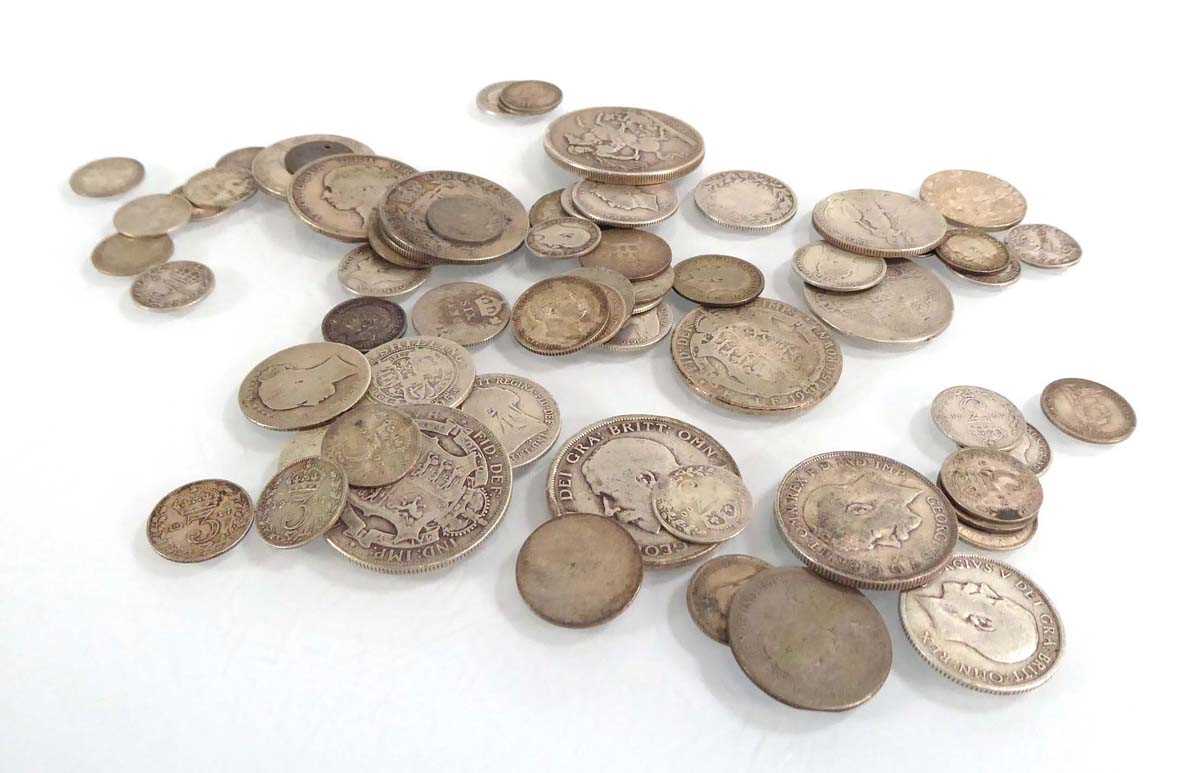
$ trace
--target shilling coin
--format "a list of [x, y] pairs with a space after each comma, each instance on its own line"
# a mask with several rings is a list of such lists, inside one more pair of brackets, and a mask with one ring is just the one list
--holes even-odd
[[601, 234], [600, 228], [593, 222], [576, 217], [566, 217], [542, 221], [531, 227], [526, 237], [526, 246], [533, 254], [543, 258], [554, 259], [579, 258], [594, 250], [600, 244]]
[[561, 103], [562, 93], [558, 86], [548, 82], [536, 80], [520, 80], [509, 83], [500, 89], [497, 98], [502, 108], [511, 113], [519, 115], [539, 115], [551, 111]]
[[937, 249], [937, 255], [946, 265], [954, 269], [979, 274], [993, 274], [1003, 272], [1011, 263], [1008, 252], [1003, 243], [985, 233], [970, 231], [952, 231]]
[[289, 150], [301, 144], [313, 142], [327, 142], [345, 146], [351, 152], [361, 154], [373, 154], [368, 146], [351, 139], [334, 135], [315, 134], [293, 137], [276, 143], [265, 148], [256, 155], [252, 162], [251, 169], [253, 176], [263, 190], [278, 198], [286, 198], [290, 185], [293, 173], [286, 168], [284, 160]]
[[672, 253], [669, 244], [660, 237], [646, 231], [631, 229], [613, 229], [603, 233], [600, 243], [595, 249], [580, 258], [581, 266], [599, 266], [617, 271], [632, 281], [642, 281], [657, 277], [671, 267]]
[[837, 248], [823, 241], [818, 241], [803, 246], [797, 249], [793, 256], [793, 268], [807, 284], [820, 289], [837, 292], [853, 292], [869, 289], [879, 284], [885, 277], [887, 264], [883, 258], [859, 255]]
[[407, 327], [406, 315], [401, 307], [387, 299], [365, 296], [339, 303], [326, 314], [322, 322], [322, 333], [325, 340], [348, 345], [364, 353], [389, 341], [403, 336]]
[[245, 171], [250, 172], [252, 168], [253, 160], [264, 148], [260, 146], [252, 146], [238, 149], [230, 152], [222, 156], [214, 165], [216, 167], [232, 167], [242, 169]]
[[173, 242], [169, 236], [133, 238], [118, 234], [112, 234], [100, 242], [91, 253], [91, 261], [94, 267], [102, 273], [114, 276], [132, 276], [140, 273], [151, 267], [167, 261], [173, 253]]
[[367, 236], [370, 247], [382, 258], [388, 262], [403, 268], [412, 269], [422, 269], [429, 268], [435, 261], [429, 256], [422, 255], [400, 247], [392, 242], [379, 230], [378, 221], [378, 210], [370, 212], [367, 228]]
[[690, 616], [703, 633], [719, 643], [728, 644], [728, 614], [734, 595], [748, 580], [764, 570], [772, 568], [770, 564], [752, 556], [737, 554], [727, 554], [708, 560], [697, 568], [687, 586], [686, 601]]
[[346, 503], [348, 491], [347, 476], [337, 464], [322, 458], [303, 458], [280, 470], [267, 485], [257, 503], [255, 523], [260, 536], [270, 545], [281, 548], [295, 548], [319, 538], [335, 524]]
[[546, 221], [571, 216], [569, 212], [562, 207], [561, 198], [565, 189], [558, 189], [542, 196], [530, 207], [529, 216], [531, 227]]
[[240, 407], [250, 421], [267, 429], [284, 430], [307, 429], [327, 422], [354, 406], [366, 393], [371, 377], [371, 367], [364, 355], [351, 347], [335, 343], [322, 342], [297, 345], [275, 353], [255, 366], [243, 380], [238, 393]]
[[838, 382], [842, 368], [841, 349], [827, 329], [813, 317], [783, 302], [760, 298], [749, 304], [731, 309], [695, 309], [687, 314], [675, 329], [671, 343], [672, 358], [685, 381], [701, 396], [722, 406], [743, 412], [760, 414], [808, 410], [825, 398]]
[[292, 433], [291, 438], [281, 450], [276, 469], [281, 470], [293, 463], [302, 459], [320, 456], [323, 439], [328, 427], [328, 425]]
[[71, 175], [69, 185], [76, 194], [87, 197], [109, 197], [127, 192], [144, 180], [144, 166], [135, 159], [124, 157], [109, 157], [90, 162], [79, 168]]
[[671, 290], [673, 286], [675, 273], [673, 267], [668, 267], [666, 271], [650, 279], [631, 282], [634, 289], [635, 303], [634, 314], [641, 313], [657, 305]]
[[155, 311], [175, 311], [198, 303], [212, 292], [216, 279], [208, 266], [192, 261], [174, 261], [153, 266], [138, 275], [129, 289], [134, 302], [141, 307]]
[[960, 540], [976, 548], [995, 551], [1007, 551], [1014, 550], [1029, 543], [1037, 530], [1037, 519], [1035, 518], [1030, 524], [1015, 532], [996, 532], [979, 529], [967, 523], [960, 519], [958, 527], [958, 536]]
[[226, 480], [208, 479], [186, 484], [172, 491], [156, 504], [147, 521], [147, 536], [152, 547], [160, 556], [175, 562], [192, 563], [212, 559], [228, 551], [242, 540], [254, 522], [254, 504], [248, 493], [239, 486]]
[[333, 462], [343, 470], [350, 486], [381, 486], [392, 483], [410, 473], [427, 452], [425, 439], [414, 420], [401, 410], [367, 401], [340, 415], [328, 428], [322, 440], [321, 456]]
[[779, 488], [775, 509], [776, 523], [789, 546], [817, 573], [838, 583], [877, 590], [902, 590], [922, 585], [938, 574], [950, 558], [957, 536], [956, 514], [937, 487], [914, 469], [886, 457], [864, 452], [830, 452], [807, 458], [787, 473]]
[[351, 154], [355, 152], [350, 146], [342, 143], [330, 141], [312, 141], [297, 145], [289, 149], [284, 156], [283, 161], [284, 168], [290, 173], [294, 175], [307, 165], [321, 159], [334, 155]]
[[852, 293], [827, 291], [807, 286], [803, 289], [805, 299], [813, 313], [837, 332], [866, 341], [883, 344], [914, 344], [926, 342], [943, 332], [950, 324], [953, 313], [953, 299], [948, 289], [932, 272], [908, 260], [888, 261], [884, 280], [870, 289]]
[[669, 305], [662, 304], [649, 311], [632, 315], [615, 336], [603, 345], [606, 349], [621, 352], [635, 352], [649, 349], [671, 333], [674, 322], [674, 315]]
[[626, 107], [594, 107], [568, 113], [551, 122], [544, 139], [544, 148], [553, 161], [570, 172], [587, 179], [634, 185], [644, 185], [665, 182], [684, 176], [699, 166], [704, 156], [704, 143], [699, 133], [683, 121], [655, 111]]
[[579, 276], [616, 291], [620, 296], [627, 311], [625, 318], [629, 316], [629, 310], [633, 309], [636, 304], [634, 289], [632, 283], [622, 275], [610, 269], [599, 267], [576, 267], [566, 273], [572, 276]]
[[1081, 378], [1066, 378], [1055, 381], [1046, 386], [1041, 395], [1041, 406], [1045, 415], [1056, 427], [1072, 437], [1089, 443], [1106, 444], [1118, 443], [1130, 437], [1136, 427], [1136, 414], [1128, 401], [1112, 389], [1099, 383]]
[[704, 178], [695, 188], [694, 199], [697, 207], [703, 215], [716, 224], [739, 230], [766, 230], [776, 228], [792, 219], [797, 212], [797, 202], [794, 192], [786, 184], [774, 177], [758, 172], [737, 170], [720, 172]]
[[1027, 524], [1037, 516], [1043, 501], [1042, 487], [1035, 474], [1027, 467], [1003, 451], [986, 448], [964, 448], [955, 452], [944, 462], [939, 479], [946, 493], [956, 506], [975, 518], [988, 523], [997, 523], [1014, 527]]
[[942, 575], [929, 585], [899, 595], [900, 618], [906, 634], [918, 653], [938, 672], [961, 685], [989, 693], [1016, 694], [1044, 685], [1060, 663], [1064, 644], [1063, 625], [1056, 610], [1038, 586], [1011, 566], [982, 556], [959, 555], [953, 558]]
[[704, 544], [724, 542], [740, 534], [753, 518], [753, 501], [749, 491], [740, 477], [725, 468], [705, 465], [688, 465], [671, 471], [667, 476], [659, 481], [651, 499], [653, 512], [665, 530], [686, 542]]
[[975, 284], [993, 287], [1000, 287], [1012, 285], [1020, 278], [1021, 272], [1020, 262], [1010, 259], [1008, 263], [1001, 271], [990, 274], [979, 274], [960, 270], [942, 261], [953, 274]]
[[514, 469], [530, 463], [544, 455], [555, 443], [560, 433], [561, 417], [557, 403], [546, 389], [532, 380], [511, 374], [494, 373], [477, 376], [470, 394], [461, 406], [461, 410], [479, 420], [495, 434], [505, 448]]
[[765, 279], [761, 271], [750, 262], [729, 255], [700, 255], [685, 260], [674, 266], [674, 289], [680, 296], [704, 306], [715, 307], [734, 307], [746, 304], [758, 297], [765, 287]]
[[1055, 227], [1047, 225], [1030, 224], [1015, 227], [1005, 234], [1005, 244], [1009, 253], [1013, 258], [1033, 267], [1055, 269], [1070, 267], [1078, 263], [1083, 252], [1077, 241], [1065, 232]]
[[428, 268], [417, 269], [401, 267], [385, 260], [369, 245], [359, 245], [345, 255], [338, 265], [337, 275], [342, 286], [352, 293], [365, 296], [382, 297], [393, 297], [406, 294], [414, 290], [427, 280], [431, 272]]
[[478, 345], [492, 339], [508, 326], [511, 316], [511, 309], [502, 295], [491, 287], [473, 282], [452, 282], [430, 289], [417, 300], [412, 309], [414, 329], [420, 334], [448, 339], [464, 346]]
[[940, 392], [933, 401], [931, 408], [932, 419], [937, 427], [949, 438], [961, 446], [968, 447], [981, 447], [1005, 450], [1015, 447], [1025, 435], [1027, 426], [1024, 417], [1015, 405], [998, 393], [981, 387], [969, 386], [954, 386]]
[[243, 169], [230, 166], [213, 168], [202, 171], [191, 177], [182, 187], [183, 196], [195, 206], [202, 209], [227, 210], [250, 199], [257, 192], [258, 187], [251, 174]]
[[665, 183], [639, 186], [583, 180], [570, 187], [570, 197], [575, 209], [585, 217], [598, 223], [618, 227], [640, 227], [654, 224], [667, 219], [677, 211], [679, 204], [678, 198], [673, 187]]
[[824, 239], [835, 246], [855, 253], [886, 258], [914, 257], [931, 252], [944, 240], [948, 227], [943, 216], [929, 204], [904, 194], [879, 190], [857, 189], [836, 193], [817, 203], [812, 212], [812, 225]]
[[481, 111], [490, 115], [503, 116], [508, 114], [499, 101], [499, 95], [501, 91], [514, 81], [501, 81], [489, 85], [480, 90], [476, 97], [476, 105]]
[[933, 206], [948, 220], [968, 227], [986, 230], [1002, 230], [1014, 226], [1024, 218], [1026, 210], [1026, 198], [1014, 187], [1003, 180], [981, 172], [965, 170], [947, 170], [935, 173], [926, 178], [920, 189], [920, 198]]
[[288, 202], [296, 216], [321, 234], [344, 241], [366, 241], [369, 217], [391, 186], [416, 172], [412, 167], [392, 159], [373, 155], [344, 154], [322, 158], [303, 167], [293, 176], [288, 193]]
[[403, 412], [413, 419], [425, 437], [425, 453], [413, 471], [394, 483], [375, 488], [350, 488], [349, 502], [337, 524], [326, 535], [327, 542], [353, 562], [366, 568], [389, 573], [408, 574], [444, 568], [477, 548], [493, 531], [507, 510], [512, 488], [512, 470], [505, 450], [495, 435], [476, 419], [456, 409], [434, 405], [409, 405]]
[[866, 702], [878, 692], [890, 673], [892, 661], [891, 641], [886, 625], [872, 603], [857, 590], [829, 583], [802, 567], [765, 569], [746, 581], [733, 597], [728, 616], [728, 631], [731, 649], [740, 667], [757, 686], [776, 700], [795, 708], [831, 711], [847, 710]]
[[654, 514], [651, 500], [657, 483], [679, 467], [700, 464], [724, 467], [735, 473], [740, 472], [728, 451], [704, 431], [677, 419], [661, 416], [635, 414], [612, 417], [586, 427], [566, 442], [551, 465], [547, 485], [548, 503], [554, 515], [578, 511], [598, 513], [614, 519], [626, 528], [637, 543], [646, 566], [663, 568], [678, 566], [707, 555], [714, 547], [683, 542], [664, 530]]
[[594, 626], [611, 620], [627, 607], [639, 590], [643, 577], [643, 566], [637, 545], [629, 534], [609, 518], [597, 514], [569, 513], [543, 523], [529, 535], [518, 554], [516, 565], [516, 584], [521, 597], [538, 616], [553, 624], [573, 628]]
[[1006, 452], [1014, 458], [1024, 464], [1039, 477], [1048, 467], [1051, 461], [1052, 455], [1051, 449], [1046, 439], [1040, 431], [1031, 424], [1027, 423], [1025, 432], [1018, 444]]
[[547, 355], [562, 355], [579, 351], [596, 341], [605, 330], [613, 313], [605, 287], [584, 278], [564, 275], [541, 280], [528, 288], [518, 299], [513, 308], [513, 329], [517, 342], [534, 353]]
[[371, 370], [369, 397], [382, 404], [397, 407], [414, 404], [429, 404], [457, 407], [465, 400], [474, 382], [475, 366], [470, 355], [463, 347], [451, 340], [432, 336], [418, 336], [404, 339], [396, 339], [369, 351], [367, 357]]
[[[204, 222], [224, 215], [231, 211], [231, 209], [223, 209], [200, 207], [190, 202], [192, 207], [191, 222]], [[185, 196], [182, 184], [171, 191], [172, 195]]]
[[192, 214], [192, 204], [181, 195], [169, 194], [152, 194], [134, 199], [121, 206], [114, 215], [113, 222], [117, 232], [130, 237], [143, 238], [164, 235], [185, 225], [190, 221]]

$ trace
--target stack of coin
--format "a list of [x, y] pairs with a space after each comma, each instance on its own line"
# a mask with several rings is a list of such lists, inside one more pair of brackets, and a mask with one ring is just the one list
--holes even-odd
[[512, 80], [493, 83], [480, 90], [476, 97], [476, 104], [481, 111], [490, 115], [503, 116], [533, 116], [542, 115], [555, 109], [562, 102], [562, 90], [552, 83], [538, 80]]

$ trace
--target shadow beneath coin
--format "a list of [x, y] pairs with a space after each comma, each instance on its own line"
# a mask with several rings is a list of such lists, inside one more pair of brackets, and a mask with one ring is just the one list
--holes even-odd
[[[1112, 450], [1112, 445], [1088, 443], [1077, 439], [1065, 433], [1047, 419], [1038, 423], [1038, 427], [1043, 433], [1051, 447], [1052, 455], [1056, 455], [1060, 452], [1069, 456], [1080, 457], [1093, 457], [1102, 455]], [[1040, 393], [1026, 401], [1022, 409], [1028, 421], [1030, 416], [1045, 419], [1041, 406]], [[1047, 379], [1048, 384], [1053, 379]]]

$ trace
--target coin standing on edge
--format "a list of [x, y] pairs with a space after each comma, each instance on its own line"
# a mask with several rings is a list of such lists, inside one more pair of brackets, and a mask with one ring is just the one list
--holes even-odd
[[933, 206], [949, 221], [972, 228], [976, 228], [988, 231], [1003, 230], [1014, 226], [1024, 218], [1026, 211], [1026, 198], [1014, 187], [1002, 179], [980, 172], [968, 170], [947, 170], [933, 173], [923, 181], [920, 191], [920, 198]]
[[324, 317], [321, 326], [323, 338], [327, 341], [345, 344], [365, 353], [388, 342], [403, 336], [407, 327], [407, 317], [400, 306], [386, 299], [369, 296], [362, 296], [345, 301], [334, 306]]
[[138, 185], [144, 178], [144, 166], [137, 160], [126, 157], [107, 157], [90, 162], [74, 171], [69, 180], [70, 188], [78, 195], [93, 198], [109, 197], [125, 193]]
[[518, 299], [513, 307], [513, 330], [518, 343], [533, 352], [545, 355], [564, 355], [579, 351], [594, 342], [604, 331], [613, 313], [603, 287], [582, 277], [563, 275], [542, 280], [529, 287]]
[[858, 189], [836, 193], [817, 203], [812, 212], [812, 226], [826, 241], [841, 249], [860, 254], [885, 258], [917, 257], [933, 251], [945, 238], [947, 231], [946, 219], [930, 205], [918, 199], [890, 191]]
[[565, 217], [541, 221], [531, 227], [526, 237], [526, 248], [535, 255], [542, 258], [553, 259], [579, 258], [594, 250], [600, 244], [601, 234], [599, 226], [588, 220], [572, 217]]
[[1048, 269], [1060, 269], [1072, 266], [1080, 261], [1082, 254], [1082, 248], [1075, 239], [1065, 232], [1053, 226], [1036, 224], [1016, 226], [1005, 234], [1005, 245], [1011, 257], [1029, 266]]
[[453, 282], [440, 285], [425, 292], [412, 307], [413, 326], [418, 334], [448, 339], [462, 346], [478, 345], [493, 339], [510, 324], [511, 310], [503, 295], [491, 287], [476, 282]]
[[256, 509], [255, 525], [264, 541], [277, 548], [296, 548], [319, 538], [335, 524], [346, 503], [348, 492], [347, 476], [336, 463], [323, 458], [302, 458], [281, 469], [269, 482], [260, 497]]
[[807, 284], [820, 289], [837, 292], [855, 292], [869, 289], [879, 284], [885, 277], [887, 264], [883, 258], [855, 254], [841, 249], [822, 241], [818, 241], [803, 246], [797, 249], [793, 257], [793, 268]]
[[704, 634], [717, 642], [728, 645], [728, 614], [734, 595], [748, 580], [767, 569], [773, 568], [771, 564], [751, 556], [738, 554], [726, 554], [706, 561], [695, 570], [687, 586], [686, 595], [687, 608], [693, 621]]
[[558, 438], [561, 427], [561, 414], [556, 401], [544, 387], [528, 378], [510, 374], [493, 373], [478, 375], [467, 398], [460, 407], [462, 411], [476, 418], [493, 432], [507, 451], [512, 467], [516, 469], [537, 460], [552, 448]]
[[761, 271], [752, 263], [732, 256], [711, 254], [694, 256], [675, 265], [673, 289], [681, 296], [703, 306], [718, 307], [733, 307], [748, 304], [761, 294], [765, 286], [765, 279]]
[[954, 386], [941, 391], [932, 402], [931, 415], [936, 426], [949, 438], [960, 446], [969, 447], [982, 447], [1006, 450], [1015, 447], [1025, 435], [1027, 424], [1019, 409], [1009, 400], [992, 390], [973, 386]]
[[371, 367], [364, 355], [351, 347], [341, 344], [324, 342], [301, 344], [277, 352], [253, 367], [243, 381], [238, 391], [239, 405], [249, 421], [268, 429], [279, 430], [308, 429], [327, 422], [354, 406], [366, 393], [371, 377]]
[[705, 465], [688, 465], [676, 469], [659, 481], [651, 500], [655, 516], [666, 531], [686, 542], [701, 544], [712, 544], [727, 541], [741, 533], [753, 518], [753, 501], [749, 491], [740, 477], [725, 468]]
[[791, 220], [797, 210], [797, 202], [794, 192], [779, 179], [759, 172], [736, 170], [715, 173], [701, 180], [694, 191], [694, 200], [699, 211], [707, 218], [718, 225], [737, 230], [758, 231], [774, 229]]
[[1120, 442], [1131, 436], [1137, 425], [1136, 414], [1128, 401], [1114, 390], [1097, 382], [1080, 378], [1066, 378], [1053, 381], [1043, 390], [1040, 401], [1043, 412], [1054, 425], [1069, 436], [1085, 442], [1099, 444], [1112, 444]]
[[367, 394], [371, 399], [388, 406], [397, 407], [415, 404], [431, 404], [456, 407], [465, 400], [474, 382], [475, 366], [470, 354], [460, 345], [450, 340], [432, 336], [417, 336], [409, 338], [396, 339], [373, 349], [365, 354], [370, 367], [370, 384]]
[[91, 253], [91, 263], [101, 273], [113, 276], [134, 276], [153, 266], [166, 262], [174, 252], [173, 242], [169, 236], [134, 238], [115, 233], [102, 240]]
[[128, 237], [141, 238], [161, 236], [176, 230], [189, 222], [192, 216], [192, 204], [183, 196], [175, 194], [151, 194], [131, 200], [120, 207], [113, 216], [113, 223], [118, 232]]
[[426, 452], [425, 439], [413, 419], [400, 410], [367, 401], [359, 404], [336, 419], [329, 426], [322, 439], [321, 456], [337, 464], [343, 471], [350, 485], [358, 487], [375, 487], [392, 483], [410, 473]]
[[226, 480], [206, 479], [185, 484], [167, 494], [156, 505], [148, 518], [146, 530], [150, 545], [162, 557], [175, 562], [192, 563], [210, 560], [230, 550], [244, 538], [254, 522], [254, 504], [248, 493], [239, 486]]
[[704, 140], [695, 129], [681, 120], [656, 111], [627, 107], [593, 107], [567, 113], [554, 120], [547, 129], [543, 143], [545, 151], [554, 162], [573, 174], [592, 180], [633, 185], [647, 185], [674, 180], [687, 174], [700, 165], [705, 153]]
[[156, 265], [137, 275], [130, 288], [131, 297], [138, 306], [154, 311], [174, 311], [194, 305], [209, 295], [214, 288], [215, 278], [211, 270], [205, 265], [192, 261], [174, 261]]
[[431, 272], [428, 268], [405, 268], [385, 260], [369, 245], [359, 245], [345, 255], [338, 264], [337, 273], [339, 281], [346, 290], [357, 295], [386, 298], [403, 295], [413, 291], [427, 280]]

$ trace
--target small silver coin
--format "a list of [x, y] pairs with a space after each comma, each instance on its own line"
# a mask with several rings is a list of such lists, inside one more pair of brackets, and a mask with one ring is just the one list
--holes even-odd
[[192, 204], [181, 195], [169, 194], [152, 194], [131, 200], [119, 208], [113, 216], [113, 223], [118, 233], [135, 238], [145, 238], [165, 235], [187, 224], [192, 218]]
[[573, 216], [562, 206], [562, 199], [565, 189], [557, 189], [541, 196], [529, 209], [529, 220], [532, 227], [548, 220]]
[[508, 83], [500, 89], [497, 98], [502, 109], [514, 115], [540, 115], [551, 111], [560, 104], [563, 96], [560, 88], [552, 83], [536, 80], [521, 80]]
[[499, 116], [509, 115], [499, 100], [499, 93], [514, 81], [501, 81], [490, 84], [479, 91], [476, 97], [476, 105], [483, 112], [490, 115]]
[[1005, 236], [1005, 245], [1013, 258], [1036, 268], [1059, 269], [1073, 266], [1081, 260], [1082, 250], [1078, 242], [1067, 233], [1053, 226], [1037, 224], [1015, 226]]
[[720, 172], [706, 177], [696, 187], [694, 197], [697, 208], [706, 218], [719, 225], [738, 230], [762, 231], [776, 228], [792, 219], [797, 210], [797, 201], [794, 192], [779, 179], [759, 172], [736, 170]]
[[92, 264], [99, 272], [114, 276], [134, 276], [153, 266], [163, 263], [169, 259], [173, 253], [173, 242], [169, 236], [150, 237], [137, 239], [118, 234], [112, 234], [97, 245], [91, 255]]
[[258, 187], [252, 175], [246, 170], [231, 166], [211, 168], [198, 173], [190, 178], [182, 187], [183, 196], [195, 206], [204, 209], [227, 210], [248, 200], [258, 191]]
[[1003, 243], [986, 233], [967, 231], [952, 231], [936, 251], [939, 258], [950, 268], [977, 274], [993, 274], [1005, 271], [1012, 261]]
[[264, 148], [260, 146], [252, 146], [238, 149], [225, 154], [213, 165], [216, 167], [233, 167], [242, 169], [248, 172], [252, 170], [252, 164], [254, 159]]
[[213, 290], [215, 278], [211, 270], [205, 265], [192, 261], [174, 261], [151, 267], [137, 276], [130, 288], [131, 295], [136, 305], [155, 311], [174, 311], [194, 305], [209, 295]]
[[942, 261], [953, 274], [965, 280], [975, 284], [991, 287], [1005, 287], [1013, 284], [1021, 277], [1021, 263], [1010, 258], [1009, 262], [1006, 267], [997, 273], [987, 274], [978, 274], [960, 270]]
[[549, 259], [558, 259], [579, 258], [594, 250], [600, 244], [601, 236], [600, 228], [593, 221], [572, 217], [565, 217], [541, 221], [531, 227], [526, 238], [526, 248], [536, 256]]
[[380, 297], [394, 297], [412, 292], [427, 280], [431, 272], [428, 268], [414, 269], [402, 267], [383, 259], [370, 245], [359, 245], [345, 255], [338, 265], [337, 274], [340, 284], [350, 292], [358, 295]]
[[981, 172], [966, 170], [945, 170], [930, 175], [923, 183], [920, 190], [920, 198], [934, 206], [947, 220], [969, 227], [992, 231], [1009, 228], [1020, 222], [1024, 218], [1026, 210], [1026, 199], [1015, 187], [1003, 180]]
[[883, 258], [859, 255], [838, 248], [823, 241], [818, 241], [798, 248], [793, 256], [793, 268], [807, 284], [820, 289], [836, 292], [855, 292], [869, 289], [880, 283], [885, 278], [887, 265]]
[[982, 447], [1006, 450], [1015, 447], [1026, 434], [1026, 421], [1018, 408], [1010, 401], [994, 391], [974, 386], [954, 386], [944, 390], [935, 397], [931, 407], [931, 415], [936, 426], [948, 437], [962, 447]]
[[1110, 444], [1121, 442], [1131, 436], [1137, 425], [1136, 414], [1128, 401], [1114, 390], [1097, 382], [1080, 378], [1067, 378], [1054, 381], [1044, 389], [1041, 398], [1041, 407], [1047, 418], [1058, 428], [1072, 437], [1089, 443]]
[[979, 522], [1015, 529], [1026, 525], [1036, 518], [1043, 502], [1043, 489], [1035, 474], [1027, 467], [1003, 451], [989, 448], [963, 448], [952, 454], [943, 464], [939, 478], [943, 490], [958, 508]]
[[731, 554], [714, 557], [700, 565], [693, 574], [687, 588], [686, 597], [689, 614], [702, 632], [717, 642], [728, 644], [728, 614], [734, 595], [748, 580], [762, 571], [772, 568], [769, 563], [748, 555]]
[[362, 296], [345, 301], [333, 307], [325, 316], [322, 322], [322, 334], [325, 340], [350, 346], [364, 353], [404, 335], [407, 328], [407, 316], [400, 306], [384, 298], [369, 296]]
[[616, 227], [642, 227], [658, 223], [670, 217], [678, 210], [679, 201], [673, 187], [666, 183], [638, 186], [583, 180], [570, 187], [570, 197], [575, 209], [585, 217], [600, 224]]
[[650, 499], [654, 513], [663, 529], [686, 542], [704, 544], [724, 542], [740, 534], [753, 518], [753, 500], [741, 477], [725, 468], [703, 465], [687, 465], [675, 469], [659, 482]]
[[96, 160], [88, 163], [76, 170], [71, 176], [69, 183], [73, 191], [80, 196], [91, 197], [109, 197], [127, 192], [138, 185], [144, 178], [145, 171], [143, 165], [135, 159], [124, 157], [110, 157]]
[[620, 352], [639, 352], [651, 348], [668, 336], [672, 331], [674, 323], [674, 313], [668, 304], [660, 304], [651, 310], [630, 316], [629, 320], [620, 328], [615, 336], [603, 344], [604, 349]]

